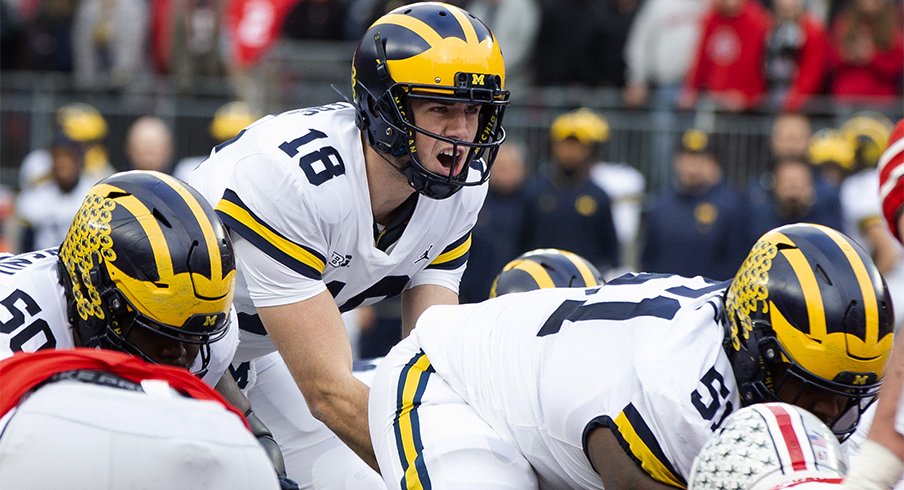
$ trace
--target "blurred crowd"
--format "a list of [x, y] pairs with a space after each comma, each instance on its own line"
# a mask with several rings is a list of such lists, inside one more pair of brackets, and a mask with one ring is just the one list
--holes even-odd
[[[650, 189], [638, 162], [613, 162], [607, 157], [615, 132], [605, 114], [586, 108], [558, 113], [548, 128], [548, 154], [528, 155], [533, 142], [511, 139], [502, 146], [494, 165], [487, 199], [474, 232], [469, 265], [460, 287], [463, 303], [487, 298], [492, 277], [506, 262], [525, 251], [545, 247], [567, 249], [588, 259], [609, 277], [628, 270], [701, 275], [728, 280], [756, 238], [769, 229], [792, 222], [815, 222], [846, 231], [873, 255], [900, 307], [904, 308], [904, 253], [882, 224], [878, 201], [876, 164], [891, 130], [891, 120], [877, 112], [857, 112], [864, 107], [879, 107], [897, 116], [904, 82], [904, 2], [890, 0], [454, 0], [488, 23], [498, 37], [506, 57], [508, 81], [516, 97], [519, 87], [556, 86], [608, 87], [620, 91], [623, 106], [649, 111], [652, 118], [652, 155], [668, 167], [671, 185]], [[227, 140], [266, 112], [256, 95], [254, 68], [279, 39], [350, 41], [357, 38], [376, 17], [404, 2], [389, 0], [0, 0], [0, 69], [70, 73], [81, 94], [116, 93], [164, 76], [180, 91], [196, 91], [206, 76], [232, 79], [235, 99], [210, 116], [208, 148]], [[17, 189], [0, 189], [0, 251], [26, 251], [59, 245], [87, 189], [116, 169], [159, 170], [183, 178], [207, 155], [181, 156], [173, 150], [178, 137], [166, 120], [151, 113], [131, 121], [121, 140], [112, 141], [108, 119], [90, 104], [70, 103], [56, 109], [50, 142], [26, 155], [18, 169]], [[676, 116], [676, 109], [692, 109], [703, 104], [727, 113], [755, 111], [772, 115], [767, 172], [738, 186], [726, 179], [725, 146], [733, 144]], [[836, 127], [814, 127], [809, 117], [824, 100], [846, 104]], [[376, 335], [375, 346], [361, 356], [379, 356], [395, 339], [384, 334], [398, 330], [392, 318]], [[124, 149], [125, 161], [110, 161], [109, 149]], [[364, 315], [362, 325], [376, 321]]]
[[[630, 106], [676, 106], [689, 109], [705, 97], [723, 110], [742, 111], [760, 108], [805, 109], [814, 96], [830, 96], [835, 100], [885, 100], [902, 94], [901, 74], [904, 69], [902, 18], [904, 2], [891, 0], [452, 0], [484, 20], [498, 37], [505, 54], [510, 85], [611, 87], [624, 90], [624, 102]], [[121, 91], [161, 76], [169, 77], [181, 91], [194, 91], [203, 77], [230, 77], [243, 99], [253, 103], [256, 65], [279, 39], [354, 41], [377, 16], [406, 2], [395, 0], [1, 0], [0, 5], [1, 69], [71, 73], [80, 90]]]

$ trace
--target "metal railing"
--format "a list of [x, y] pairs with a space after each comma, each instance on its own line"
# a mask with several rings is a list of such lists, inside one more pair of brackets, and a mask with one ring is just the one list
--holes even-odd
[[[29, 151], [46, 145], [51, 137], [52, 120], [57, 106], [76, 101], [92, 104], [107, 118], [110, 127], [106, 143], [113, 165], [123, 169], [124, 158], [122, 144], [128, 124], [137, 117], [148, 114], [158, 115], [170, 124], [175, 136], [175, 158], [207, 154], [213, 144], [207, 130], [212, 115], [221, 104], [234, 98], [237, 91], [255, 100], [267, 112], [276, 113], [293, 108], [328, 103], [339, 99], [331, 84], [349, 94], [350, 59], [355, 45], [344, 42], [282, 42], [276, 46], [252, 73], [251, 84], [236, 85], [229, 79], [201, 79], [192, 93], [179, 93], [168, 80], [150, 79], [124, 93], [111, 92], [109, 87], [97, 87], [92, 92], [76, 91], [69, 76], [61, 74], [0, 72], [0, 184], [15, 186], [18, 166]], [[635, 110], [623, 106], [620, 92], [611, 89], [514, 87], [512, 103], [505, 116], [505, 126], [511, 138], [526, 145], [529, 166], [534, 169], [548, 164], [548, 125], [561, 112], [582, 106], [597, 110], [609, 120], [611, 135], [606, 147], [607, 160], [627, 163], [641, 170], [646, 176], [649, 190], [661, 189], [670, 181], [669, 155], [681, 132], [693, 126], [712, 133], [727, 178], [739, 185], [766, 168], [768, 156], [767, 142], [774, 111], [737, 114], [720, 112], [703, 102], [695, 111]], [[811, 117], [815, 130], [836, 125], [858, 107], [836, 105], [830, 98], [817, 99]], [[867, 108], [880, 111], [895, 119], [904, 116], [904, 98]]]

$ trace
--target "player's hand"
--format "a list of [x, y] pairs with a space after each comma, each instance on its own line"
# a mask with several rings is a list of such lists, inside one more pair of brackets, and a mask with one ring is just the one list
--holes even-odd
[[282, 453], [271, 432], [261, 420], [250, 409], [245, 413], [245, 417], [249, 424], [252, 432], [266, 453], [274, 467], [282, 490], [298, 490], [300, 486], [293, 480], [288, 478]]

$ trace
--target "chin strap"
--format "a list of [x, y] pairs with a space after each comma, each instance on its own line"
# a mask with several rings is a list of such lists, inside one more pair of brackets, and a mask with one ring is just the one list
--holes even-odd
[[253, 434], [257, 439], [271, 461], [273, 465], [279, 480], [281, 490], [298, 490], [300, 486], [293, 480], [288, 478], [282, 453], [269, 428], [253, 413], [252, 409], [249, 408], [244, 414]]

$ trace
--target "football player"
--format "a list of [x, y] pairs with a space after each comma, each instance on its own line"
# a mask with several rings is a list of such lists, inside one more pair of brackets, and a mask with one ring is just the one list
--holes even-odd
[[0, 480], [5, 488], [154, 488], [205, 489], [209, 488], [274, 489], [279, 487], [269, 459], [250, 433], [240, 413], [226, 403], [215, 391], [183, 369], [149, 364], [136, 357], [112, 351], [79, 348], [64, 350], [45, 350], [35, 353], [19, 353], [0, 362], [0, 379], [4, 380], [0, 398]]
[[[214, 206], [233, 237], [240, 280], [236, 299], [242, 339], [235, 361], [247, 361], [278, 350], [281, 358], [267, 370], [257, 369], [256, 384], [246, 387], [254, 408], [280, 441], [298, 441], [311, 426], [296, 418], [298, 405], [306, 402], [312, 412], [370, 465], [376, 467], [366, 419], [368, 388], [352, 375], [352, 351], [339, 313], [401, 294], [404, 334], [428, 305], [457, 302], [457, 288], [469, 254], [470, 235], [486, 193], [486, 182], [496, 151], [506, 136], [500, 124], [508, 101], [503, 57], [497, 41], [485, 24], [465, 10], [447, 4], [428, 2], [399, 7], [379, 19], [362, 35], [352, 62], [352, 100], [263, 117], [230, 140], [219, 145], [188, 179]], [[304, 484], [311, 462], [289, 459], [290, 474]], [[292, 454], [292, 442], [282, 448]]]
[[475, 305], [435, 306], [424, 312], [412, 334], [394, 347], [378, 368], [371, 388], [369, 421], [382, 476], [389, 487], [514, 488], [661, 488], [686, 486], [693, 458], [729, 415], [741, 407], [767, 401], [782, 401], [810, 410], [842, 438], [850, 434], [878, 391], [893, 340], [892, 313], [882, 277], [865, 251], [840, 232], [814, 224], [797, 224], [770, 230], [757, 241], [732, 281], [724, 282], [662, 274], [625, 274], [599, 287], [543, 290], [508, 295]]
[[[887, 377], [866, 440], [852, 461], [850, 474], [845, 482], [845, 487], [854, 490], [868, 490], [898, 488], [902, 486], [901, 480], [904, 475], [904, 339], [898, 339]], [[888, 145], [879, 160], [879, 179], [883, 213], [889, 229], [899, 241], [904, 242], [904, 165], [904, 120], [899, 120], [889, 139]]]
[[733, 413], [712, 436], [694, 460], [689, 481], [689, 488], [700, 490], [732, 489], [741, 490], [769, 490], [792, 489], [799, 490], [838, 489], [846, 470], [843, 450], [831, 430], [812, 414], [798, 407], [783, 403], [762, 403], [743, 408]]
[[273, 459], [278, 474], [283, 475], [282, 458], [270, 432], [251, 411], [246, 400], [236, 395], [232, 377], [224, 377], [238, 345], [238, 329], [232, 304], [235, 282], [235, 261], [230, 238], [211, 206], [193, 189], [169, 175], [150, 171], [132, 171], [115, 174], [90, 188], [60, 247], [0, 258], [0, 326], [0, 360], [20, 351], [82, 347], [111, 349], [126, 352], [150, 362], [186, 368], [219, 390], [241, 409]]
[[0, 302], [5, 319], [0, 330], [0, 359], [17, 352], [78, 347], [104, 348], [127, 352], [151, 362], [188, 368], [213, 387], [227, 368], [238, 342], [238, 328], [230, 321], [236, 269], [230, 239], [213, 210], [197, 192], [176, 179], [157, 172], [135, 171], [114, 174], [89, 189], [60, 247], [0, 258]]

